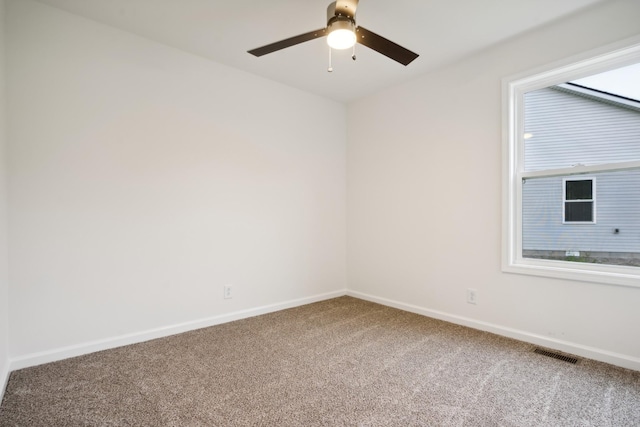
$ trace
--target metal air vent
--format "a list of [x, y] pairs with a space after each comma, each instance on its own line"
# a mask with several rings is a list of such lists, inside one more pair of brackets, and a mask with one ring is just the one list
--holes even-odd
[[578, 358], [565, 355], [552, 351], [546, 350], [539, 348], [535, 348], [533, 351], [534, 353], [560, 360], [566, 362], [573, 364], [575, 364], [578, 362]]

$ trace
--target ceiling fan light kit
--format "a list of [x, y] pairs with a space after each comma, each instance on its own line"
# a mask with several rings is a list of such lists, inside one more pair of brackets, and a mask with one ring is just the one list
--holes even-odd
[[361, 26], [356, 25], [355, 16], [358, 0], [337, 0], [329, 5], [327, 9], [327, 27], [323, 28], [276, 42], [248, 51], [248, 53], [258, 57], [320, 37], [327, 36], [327, 44], [334, 49], [348, 49], [359, 43], [386, 56], [391, 59], [406, 66], [418, 57], [419, 55], [387, 39], [372, 32]]
[[356, 42], [355, 23], [351, 19], [345, 18], [339, 18], [341, 19], [336, 19], [328, 25], [327, 30], [328, 30], [327, 43], [331, 48], [339, 50], [351, 48]]

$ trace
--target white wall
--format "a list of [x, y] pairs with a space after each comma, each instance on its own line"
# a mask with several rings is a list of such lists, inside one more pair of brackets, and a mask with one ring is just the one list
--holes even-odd
[[[346, 286], [346, 111], [343, 105], [295, 90], [31, 1], [7, 1], [8, 34], [7, 59], [10, 196], [10, 353], [15, 361], [93, 342], [279, 303], [343, 292]], [[230, 301], [222, 299], [222, 286], [233, 283], [235, 296]]]
[[[636, 329], [640, 322], [640, 288], [627, 288], [501, 273], [501, 82], [502, 78], [640, 34], [640, 1], [624, 0], [608, 2], [567, 19], [539, 29], [409, 83], [360, 100], [348, 107], [347, 191], [348, 205], [348, 282], [351, 293], [463, 323], [640, 369], [640, 342]], [[466, 288], [478, 289], [478, 305], [466, 304]]]
[[4, 0], [0, 0], [0, 401], [1, 401], [8, 376], [9, 363], [8, 356], [8, 255], [7, 229], [8, 223], [7, 217], [6, 152], [5, 111], [5, 63], [4, 59], [5, 55], [5, 4]]

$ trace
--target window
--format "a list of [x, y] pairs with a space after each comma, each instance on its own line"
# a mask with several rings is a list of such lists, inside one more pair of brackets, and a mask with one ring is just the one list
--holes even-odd
[[563, 182], [564, 195], [563, 200], [564, 206], [563, 215], [563, 223], [582, 223], [595, 224], [595, 182], [594, 178], [582, 178], [578, 179], [574, 178], [569, 179], [565, 178]]
[[640, 96], [604, 91], [594, 82], [613, 70], [632, 70], [640, 74], [640, 44], [637, 40], [609, 47], [556, 68], [530, 75], [505, 79], [503, 83], [504, 103], [503, 236], [503, 271], [508, 272], [640, 287], [640, 144]]

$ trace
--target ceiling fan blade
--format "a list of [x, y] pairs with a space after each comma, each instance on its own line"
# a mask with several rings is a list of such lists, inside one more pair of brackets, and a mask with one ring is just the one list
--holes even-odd
[[345, 16], [351, 19], [355, 18], [356, 9], [358, 4], [358, 0], [336, 0], [335, 5], [335, 15], [338, 16], [338, 15]]
[[357, 38], [357, 42], [374, 50], [406, 66], [419, 56], [419, 55], [395, 43], [360, 26], [356, 30]]
[[257, 57], [267, 54], [289, 47], [326, 35], [326, 30], [327, 29], [323, 28], [318, 30], [313, 31], [303, 34], [286, 39], [254, 49], [247, 51], [251, 54]]

